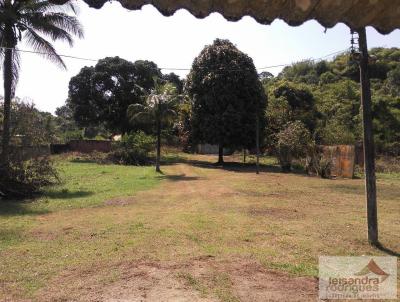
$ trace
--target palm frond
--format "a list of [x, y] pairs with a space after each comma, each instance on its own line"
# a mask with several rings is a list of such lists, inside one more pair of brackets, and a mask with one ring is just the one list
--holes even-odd
[[31, 19], [29, 23], [29, 26], [37, 32], [39, 32], [44, 35], [49, 37], [54, 41], [61, 40], [66, 42], [71, 46], [73, 46], [73, 40], [72, 36], [68, 32], [61, 28], [46, 22], [42, 19], [37, 19], [33, 20]]
[[25, 32], [25, 36], [27, 44], [30, 46], [41, 55], [47, 59], [58, 65], [66, 70], [66, 66], [62, 59], [57, 53], [53, 46], [47, 40], [42, 37], [32, 29], [31, 28], [27, 28]]
[[77, 14], [79, 11], [78, 7], [69, 1], [66, 4], [62, 5], [58, 5], [54, 3], [48, 2], [50, 1], [36, 0], [31, 0], [27, 1], [16, 1], [14, 2], [18, 9], [22, 12], [53, 12], [70, 13]]
[[71, 45], [73, 44], [72, 35], [83, 38], [84, 34], [83, 28], [76, 17], [67, 15], [62, 13], [52, 13], [48, 14], [38, 13], [32, 13], [30, 14], [22, 14], [20, 18], [23, 25], [33, 28], [37, 31], [50, 36], [54, 40], [65, 40]]
[[140, 112], [144, 112], [146, 109], [144, 105], [140, 104], [132, 104], [128, 106], [127, 113], [128, 117], [130, 116], [134, 116], [136, 114]]
[[139, 112], [130, 117], [129, 120], [131, 124], [140, 123], [146, 123], [151, 121], [152, 119], [152, 117], [150, 113], [145, 111], [141, 112]]

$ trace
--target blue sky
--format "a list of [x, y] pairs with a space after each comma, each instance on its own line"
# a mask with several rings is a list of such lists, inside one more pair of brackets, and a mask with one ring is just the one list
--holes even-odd
[[[310, 21], [298, 27], [291, 27], [279, 20], [269, 25], [261, 25], [248, 16], [237, 22], [228, 22], [220, 14], [213, 14], [204, 19], [197, 19], [185, 10], [178, 11], [173, 17], [164, 17], [153, 7], [148, 5], [139, 11], [128, 11], [122, 8], [118, 2], [107, 3], [101, 10], [90, 9], [85, 4], [81, 4], [79, 17], [85, 29], [85, 39], [76, 41], [74, 48], [61, 44], [55, 44], [59, 53], [93, 59], [98, 59], [108, 56], [118, 56], [133, 61], [140, 59], [152, 60], [162, 68], [190, 68], [192, 62], [205, 45], [212, 43], [215, 38], [230, 39], [238, 48], [252, 57], [257, 68], [274, 65], [290, 63], [309, 58], [318, 58], [334, 52], [347, 49], [350, 45], [350, 34], [347, 26], [340, 24], [327, 31], [315, 21]], [[64, 71], [34, 54], [23, 54], [20, 80], [17, 89], [17, 96], [30, 98], [39, 109], [52, 112], [64, 103], [67, 96], [69, 79], [76, 74], [84, 66], [94, 65], [96, 62], [65, 59], [68, 69]], [[386, 36], [381, 35], [370, 27], [367, 32], [369, 47], [400, 47], [400, 31], [398, 30]], [[272, 68], [267, 70], [277, 75], [281, 68]], [[187, 71], [175, 72], [184, 77]], [[22, 43], [20, 49], [28, 49]]]

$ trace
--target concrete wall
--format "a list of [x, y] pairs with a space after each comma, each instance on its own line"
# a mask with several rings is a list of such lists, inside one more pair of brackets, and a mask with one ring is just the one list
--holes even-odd
[[70, 151], [85, 153], [90, 153], [94, 151], [107, 153], [111, 151], [111, 141], [89, 140], [72, 140], [68, 143]]
[[90, 153], [95, 151], [107, 153], [111, 151], [112, 145], [112, 141], [89, 140], [72, 140], [66, 144], [53, 144], [50, 146], [52, 154], [58, 154], [67, 152], [71, 152]]

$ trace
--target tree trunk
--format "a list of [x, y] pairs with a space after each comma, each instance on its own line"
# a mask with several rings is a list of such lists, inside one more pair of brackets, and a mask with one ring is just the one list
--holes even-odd
[[368, 240], [371, 245], [378, 245], [378, 233], [377, 210], [376, 184], [375, 167], [375, 155], [372, 122], [371, 97], [370, 82], [368, 68], [368, 62], [369, 58], [367, 44], [366, 31], [364, 27], [363, 29], [358, 30], [359, 40], [359, 46], [361, 54], [360, 63], [361, 98], [361, 102], [363, 118], [363, 131], [364, 153], [364, 158], [365, 162], [364, 166], [365, 172], [366, 194], [368, 230]]
[[260, 171], [259, 166], [260, 148], [259, 137], [259, 118], [258, 112], [257, 110], [256, 123], [256, 174], [259, 174]]
[[160, 166], [161, 148], [161, 123], [158, 119], [157, 124], [157, 142], [156, 159], [156, 172], [161, 172]]
[[220, 144], [219, 147], [219, 153], [218, 160], [217, 164], [222, 165], [224, 163], [223, 156], [223, 150], [224, 148], [222, 144]]
[[12, 67], [12, 56], [13, 54], [11, 49], [6, 49], [4, 59], [4, 113], [3, 128], [2, 147], [2, 151], [0, 163], [6, 172], [8, 171], [9, 161], [9, 155], [10, 149], [9, 151], [10, 137], [10, 118], [11, 110], [12, 88], [12, 76], [13, 72]]
[[243, 163], [246, 163], [246, 150], [244, 147], [243, 152]]

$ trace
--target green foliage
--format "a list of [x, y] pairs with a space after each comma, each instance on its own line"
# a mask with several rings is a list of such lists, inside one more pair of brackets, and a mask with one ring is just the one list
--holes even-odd
[[154, 88], [146, 96], [145, 104], [133, 104], [128, 107], [127, 111], [127, 115], [131, 124], [134, 125], [138, 123], [143, 123], [160, 125], [162, 127], [172, 123], [176, 115], [175, 108], [178, 106], [179, 98], [176, 91], [176, 87], [172, 83], [160, 84], [156, 82]]
[[277, 134], [277, 143], [278, 159], [283, 171], [287, 172], [291, 170], [292, 161], [294, 158], [298, 158], [305, 157], [308, 149], [312, 142], [311, 136], [309, 131], [303, 123], [299, 121], [296, 121], [287, 123], [283, 129]]
[[192, 101], [192, 137], [195, 142], [203, 142], [231, 148], [251, 148], [255, 147], [256, 120], [258, 114], [260, 121], [260, 130], [262, 134], [265, 123], [264, 117], [260, 116], [260, 112], [264, 112], [266, 105], [266, 97], [253, 62], [251, 58], [240, 51], [229, 41], [217, 39], [212, 45], [206, 46], [194, 61], [186, 83], [186, 90]]
[[56, 115], [55, 120], [57, 136], [57, 142], [65, 143], [73, 139], [83, 139], [83, 135], [82, 130], [73, 119], [73, 113], [70, 107], [64, 105], [57, 108], [55, 112]]
[[[30, 146], [45, 145], [53, 142], [57, 140], [57, 127], [55, 119], [50, 113], [40, 111], [36, 109], [34, 104], [29, 100], [23, 100], [16, 98], [11, 102], [10, 136], [12, 145], [19, 145]], [[3, 102], [0, 100], [0, 116], [3, 116]], [[2, 121], [0, 118], [0, 125], [2, 128]]]
[[170, 73], [170, 74], [163, 75], [162, 79], [167, 83], [173, 84], [176, 87], [178, 95], [183, 93], [184, 84], [183, 80], [181, 80], [179, 76], [174, 73]]
[[[28, 99], [22, 99], [15, 97], [11, 104], [11, 118], [10, 122], [11, 146], [21, 145], [30, 146], [47, 145], [53, 143], [65, 143], [71, 140], [78, 139], [92, 139], [96, 137], [103, 139], [109, 136], [103, 127], [90, 127], [83, 129], [77, 126], [68, 107], [64, 106], [56, 109], [56, 117], [47, 112], [43, 112], [37, 109], [32, 101]], [[0, 100], [0, 128], [2, 128], [3, 102]]]
[[38, 158], [34, 158], [27, 161], [23, 161], [12, 157], [9, 164], [8, 171], [3, 171], [0, 167], [0, 198], [13, 199], [31, 197], [35, 194], [39, 193], [44, 187], [55, 184], [60, 182], [57, 171], [53, 165], [52, 161], [46, 157], [42, 157]]
[[313, 94], [305, 87], [292, 85], [286, 82], [281, 82], [273, 91], [273, 97], [280, 100], [284, 102], [284, 105], [287, 109], [286, 114], [285, 112], [287, 121], [294, 121], [299, 120], [311, 131], [315, 130], [317, 115], [317, 111], [315, 105], [315, 100]]
[[291, 66], [284, 68], [280, 75], [281, 79], [282, 77], [291, 81], [300, 82], [308, 84], [317, 84], [319, 80], [318, 77], [322, 72], [327, 72], [326, 68], [317, 67], [317, 65], [313, 61], [307, 60], [296, 63]]
[[400, 97], [400, 65], [388, 72], [388, 77], [386, 83], [386, 88], [388, 93], [394, 97]]
[[386, 153], [392, 155], [400, 155], [400, 99], [387, 96], [376, 95], [373, 100], [373, 126], [375, 131], [374, 136], [378, 153]]
[[331, 175], [332, 162], [330, 157], [325, 156], [320, 148], [314, 144], [311, 144], [308, 150], [308, 153], [306, 159], [306, 169], [309, 174], [314, 174], [321, 177], [322, 178], [329, 178]]
[[267, 137], [267, 142], [270, 148], [276, 151], [278, 144], [277, 138], [279, 133], [285, 130], [289, 123], [299, 122], [305, 126], [310, 133], [314, 133], [316, 127], [319, 114], [317, 110], [314, 97], [306, 86], [293, 83], [287, 81], [279, 80], [272, 83], [270, 83], [268, 87], [269, 94], [268, 98], [269, 100], [266, 112], [267, 120], [268, 118]]
[[123, 135], [120, 142], [115, 142], [110, 156], [116, 163], [128, 165], [140, 165], [149, 163], [149, 153], [154, 150], [155, 144], [155, 140], [152, 136], [146, 135], [144, 132], [140, 131], [139, 132]]
[[156, 161], [156, 171], [160, 172], [161, 141], [161, 137], [163, 128], [173, 123], [177, 116], [177, 114], [175, 110], [180, 99], [176, 92], [176, 88], [172, 83], [159, 84], [155, 78], [155, 87], [146, 97], [146, 105], [138, 104], [133, 104], [128, 107], [127, 115], [132, 124], [143, 123], [153, 124], [156, 129], [157, 142]]
[[[19, 76], [20, 64], [20, 59], [19, 52], [15, 50], [22, 41], [28, 46], [38, 53], [41, 53], [43, 57], [63, 68], [67, 68], [62, 59], [57, 53], [51, 42], [62, 41], [68, 43], [71, 47], [74, 41], [73, 36], [83, 37], [83, 30], [79, 22], [75, 16], [76, 10], [75, 6], [71, 3], [61, 6], [46, 0], [9, 1], [0, 1], [0, 34], [1, 38], [0, 47], [0, 57], [3, 71], [4, 89], [4, 116], [6, 121], [11, 119], [11, 101], [15, 94], [17, 84]], [[4, 123], [2, 134], [2, 150], [0, 161], [4, 167], [8, 165], [10, 150], [10, 123]]]
[[143, 128], [139, 127], [133, 128], [126, 114], [129, 105], [136, 104], [144, 104], [144, 98], [147, 92], [154, 88], [154, 78], [161, 78], [161, 73], [156, 64], [148, 61], [137, 61], [133, 63], [117, 57], [109, 57], [98, 61], [95, 67], [86, 67], [82, 68], [78, 75], [72, 78], [69, 85], [69, 97], [66, 104], [71, 108], [75, 120], [79, 125], [83, 127], [104, 125], [107, 130], [118, 133], [125, 133]]
[[317, 99], [317, 107], [321, 115], [318, 123], [317, 136], [319, 140], [322, 144], [332, 145], [339, 144], [353, 144], [361, 139], [362, 134], [360, 108], [360, 98], [359, 85], [353, 81], [349, 80], [340, 80], [338, 82], [327, 84], [313, 90]]
[[[270, 145], [276, 144], [270, 134], [275, 134], [282, 130], [282, 126], [289, 121], [299, 120], [305, 123], [318, 144], [332, 145], [339, 144], [353, 144], [362, 141], [362, 120], [360, 107], [359, 66], [350, 60], [348, 54], [344, 53], [338, 56], [331, 61], [323, 61], [319, 62], [305, 61], [297, 63], [285, 68], [275, 79], [269, 80], [265, 87], [269, 95], [269, 104], [267, 112], [269, 122], [267, 130]], [[395, 155], [400, 154], [399, 142], [400, 116], [400, 48], [375, 48], [370, 50], [370, 71], [373, 107], [374, 135], [378, 152]], [[291, 115], [290, 101], [303, 101], [306, 96], [299, 93], [293, 93], [293, 88], [307, 90], [315, 101], [315, 113], [305, 117]], [[276, 90], [280, 85], [285, 85], [286, 89]], [[310, 109], [304, 108], [304, 112], [310, 113]], [[314, 125], [309, 126], [310, 120]]]
[[195, 146], [194, 145], [192, 136], [191, 125], [192, 107], [190, 101], [185, 98], [178, 107], [177, 110], [178, 116], [178, 120], [175, 125], [175, 129], [176, 129], [180, 144], [185, 152], [194, 151]]

